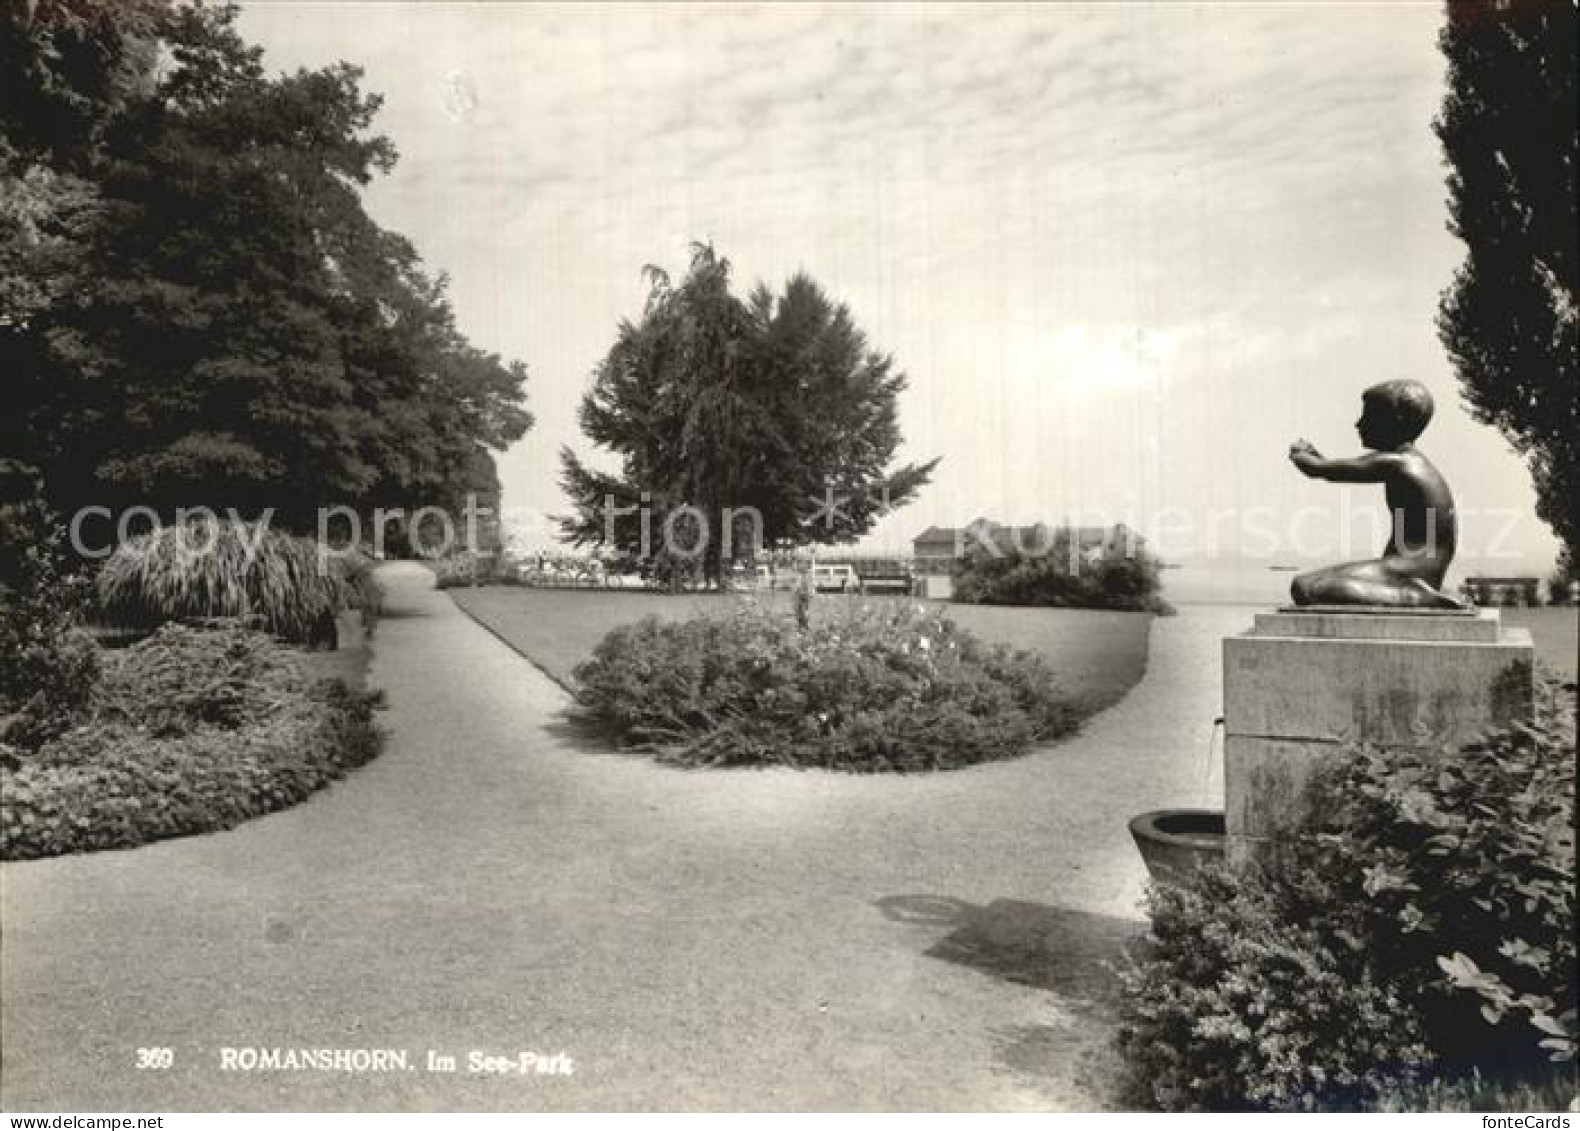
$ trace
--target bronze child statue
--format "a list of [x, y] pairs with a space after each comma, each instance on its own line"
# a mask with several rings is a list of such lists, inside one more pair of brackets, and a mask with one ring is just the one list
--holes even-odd
[[1453, 498], [1442, 475], [1413, 444], [1433, 416], [1433, 403], [1427, 388], [1413, 380], [1394, 380], [1372, 387], [1363, 393], [1363, 413], [1355, 425], [1361, 441], [1370, 451], [1354, 459], [1326, 459], [1304, 438], [1290, 447], [1289, 458], [1305, 476], [1339, 482], [1384, 483], [1393, 529], [1380, 559], [1332, 566], [1298, 575], [1290, 590], [1297, 606], [1332, 605], [1457, 609], [1464, 605], [1439, 590], [1456, 549], [1457, 527]]

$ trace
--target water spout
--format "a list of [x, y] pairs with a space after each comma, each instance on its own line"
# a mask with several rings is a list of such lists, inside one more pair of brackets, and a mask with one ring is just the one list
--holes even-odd
[[1217, 797], [1213, 796], [1213, 772], [1215, 747], [1221, 749], [1218, 740], [1220, 733], [1224, 732], [1225, 718], [1221, 716], [1214, 720], [1209, 733], [1201, 789], [1203, 805], [1214, 807], [1222, 802], [1221, 792]]

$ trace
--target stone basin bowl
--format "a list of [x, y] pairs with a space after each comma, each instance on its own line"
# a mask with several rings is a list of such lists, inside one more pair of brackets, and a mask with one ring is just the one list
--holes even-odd
[[1202, 864], [1223, 860], [1226, 838], [1225, 813], [1221, 810], [1179, 808], [1146, 812], [1130, 819], [1129, 828], [1151, 877], [1159, 881], [1179, 880]]

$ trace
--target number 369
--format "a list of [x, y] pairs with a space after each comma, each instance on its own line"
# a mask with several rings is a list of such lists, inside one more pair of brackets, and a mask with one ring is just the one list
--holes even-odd
[[174, 1058], [172, 1048], [146, 1047], [136, 1049], [136, 1068], [146, 1070], [160, 1070], [172, 1067]]

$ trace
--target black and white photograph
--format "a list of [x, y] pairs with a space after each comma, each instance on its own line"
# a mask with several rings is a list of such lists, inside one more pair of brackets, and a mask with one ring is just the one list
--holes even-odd
[[1580, 1115], [1575, 910], [1576, 675], [1580, 664], [1580, 306], [1576, 288], [1576, 0], [1087, 0], [1066, 2], [327, 0], [0, 0], [0, 1106], [9, 1127], [179, 1129], [188, 1114], [553, 1113], [1457, 1113], [1462, 1127], [1565, 1129]]

